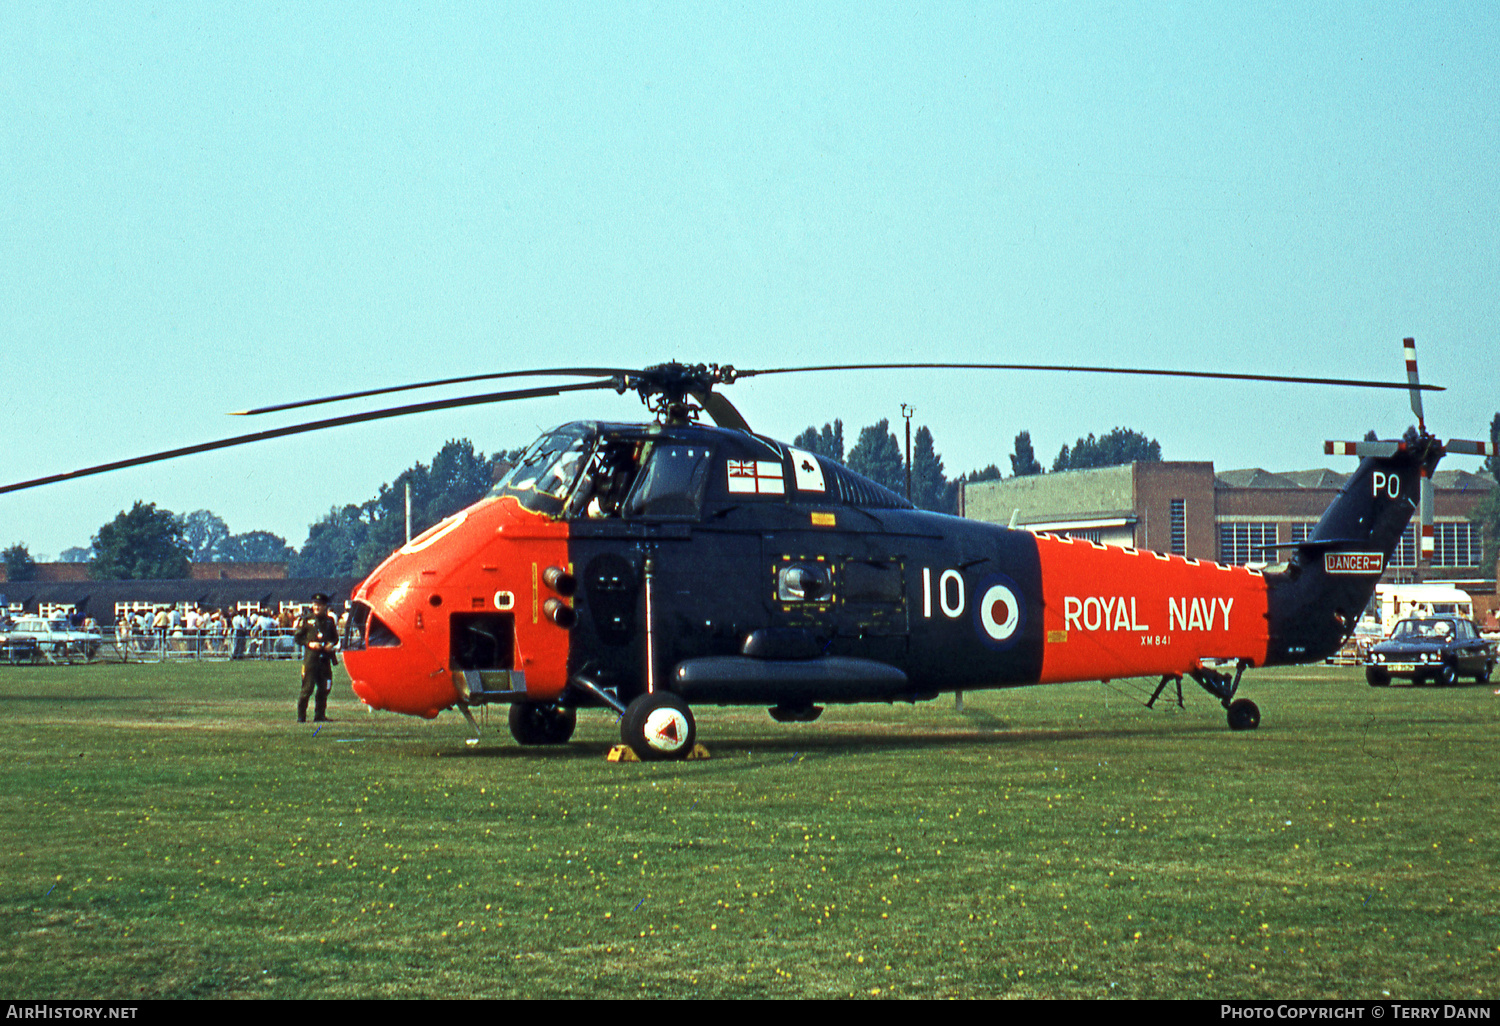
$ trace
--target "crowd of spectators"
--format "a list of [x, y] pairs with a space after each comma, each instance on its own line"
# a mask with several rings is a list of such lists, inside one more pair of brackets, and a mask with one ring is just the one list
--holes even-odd
[[298, 614], [290, 608], [283, 608], [277, 615], [266, 609], [203, 609], [187, 604], [126, 612], [117, 618], [115, 630], [117, 646], [123, 654], [174, 651], [237, 659], [286, 657], [296, 652], [292, 638]]

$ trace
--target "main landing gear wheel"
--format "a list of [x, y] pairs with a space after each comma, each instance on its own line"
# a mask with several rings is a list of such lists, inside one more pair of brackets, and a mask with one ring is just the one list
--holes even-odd
[[1230, 729], [1238, 731], [1256, 729], [1260, 722], [1260, 712], [1255, 703], [1247, 699], [1237, 699], [1228, 706], [1228, 722]]
[[576, 710], [570, 707], [529, 703], [517, 703], [510, 706], [509, 721], [510, 732], [520, 745], [539, 745], [564, 744], [572, 737], [576, 724]]
[[1366, 675], [1367, 683], [1373, 687], [1387, 687], [1390, 683], [1390, 676], [1387, 671], [1371, 666], [1367, 666], [1366, 671]]
[[658, 761], [684, 758], [693, 750], [696, 734], [694, 719], [686, 702], [674, 693], [660, 691], [640, 695], [629, 704], [621, 720], [621, 735], [623, 743], [629, 746], [642, 761]]

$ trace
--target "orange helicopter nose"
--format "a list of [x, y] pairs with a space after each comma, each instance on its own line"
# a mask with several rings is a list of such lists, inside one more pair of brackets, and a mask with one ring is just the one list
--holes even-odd
[[425, 636], [425, 624], [405, 623], [387, 607], [375, 612], [365, 602], [355, 601], [345, 645], [345, 664], [353, 680], [353, 690], [360, 699], [375, 709], [433, 718], [441, 711], [454, 705], [458, 699], [444, 662], [429, 645]]

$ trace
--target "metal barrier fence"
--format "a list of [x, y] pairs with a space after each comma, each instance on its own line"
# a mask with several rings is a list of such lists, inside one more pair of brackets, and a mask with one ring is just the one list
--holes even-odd
[[89, 640], [51, 641], [44, 637], [36, 639], [35, 647], [24, 643], [25, 635], [12, 635], [12, 642], [0, 646], [0, 665], [85, 663], [166, 662], [181, 660], [221, 661], [242, 660], [300, 660], [304, 650], [292, 640], [296, 630], [279, 628], [241, 632], [232, 631], [216, 633], [148, 630], [122, 633], [112, 626], [93, 631]]

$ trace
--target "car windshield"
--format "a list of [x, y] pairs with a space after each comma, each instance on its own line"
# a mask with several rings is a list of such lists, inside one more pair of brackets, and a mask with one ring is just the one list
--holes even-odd
[[1453, 621], [1444, 619], [1421, 619], [1417, 620], [1406, 620], [1399, 623], [1391, 637], [1392, 641], [1443, 641], [1452, 639], [1455, 633]]

